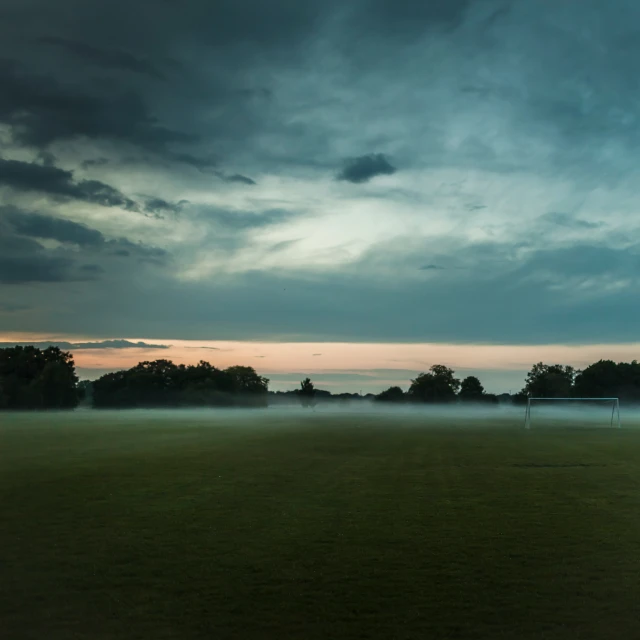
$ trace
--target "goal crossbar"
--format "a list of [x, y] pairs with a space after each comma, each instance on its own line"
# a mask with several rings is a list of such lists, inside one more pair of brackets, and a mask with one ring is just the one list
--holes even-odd
[[591, 398], [579, 398], [573, 397], [569, 398], [543, 397], [533, 397], [529, 396], [527, 399], [527, 404], [525, 414], [525, 429], [531, 429], [531, 401], [584, 401], [613, 402], [612, 409], [610, 426], [613, 427], [615, 418], [617, 413], [617, 428], [621, 428], [620, 412], [619, 407], [619, 398], [615, 397]]

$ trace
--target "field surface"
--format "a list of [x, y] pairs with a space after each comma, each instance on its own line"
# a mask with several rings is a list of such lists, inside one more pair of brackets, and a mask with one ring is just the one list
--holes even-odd
[[523, 431], [519, 419], [467, 419], [288, 413], [78, 413], [0, 416], [0, 637], [10, 640], [34, 639], [302, 639], [577, 639], [640, 638], [640, 430], [553, 427]]

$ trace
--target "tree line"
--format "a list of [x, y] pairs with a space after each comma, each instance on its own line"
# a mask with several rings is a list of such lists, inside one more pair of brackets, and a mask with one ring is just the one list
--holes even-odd
[[454, 370], [443, 365], [433, 365], [428, 372], [419, 374], [416, 379], [412, 380], [409, 388], [406, 393], [398, 386], [391, 387], [377, 396], [377, 400], [383, 402], [393, 402], [434, 403], [443, 404], [456, 402], [471, 403], [481, 403], [498, 404], [498, 395], [487, 393], [479, 379], [474, 376], [469, 376], [461, 380], [455, 377]]
[[514, 395], [504, 394], [498, 396], [486, 393], [478, 378], [470, 376], [461, 381], [455, 378], [454, 371], [441, 365], [434, 365], [428, 373], [423, 373], [414, 380], [406, 393], [399, 387], [391, 387], [378, 396], [378, 400], [397, 402], [411, 401], [444, 403], [457, 401], [464, 402], [484, 402], [493, 403], [504, 401], [520, 404], [526, 403], [527, 397], [550, 398], [618, 398], [623, 402], [635, 404], [640, 403], [640, 365], [637, 361], [616, 363], [610, 360], [601, 360], [580, 370], [568, 365], [536, 363], [528, 372], [523, 389]]
[[0, 409], [16, 410], [27, 409], [65, 409], [74, 408], [78, 403], [79, 398], [77, 385], [78, 381], [71, 353], [61, 351], [58, 347], [50, 347], [43, 350], [32, 346], [18, 347], [0, 349]]
[[126, 408], [200, 406], [225, 407], [237, 406], [250, 407], [263, 407], [268, 405], [268, 380], [257, 374], [252, 367], [236, 366], [220, 369], [202, 360], [196, 365], [177, 365], [168, 360], [144, 361], [129, 369], [106, 374], [96, 380], [79, 382], [72, 354], [53, 346], [43, 350], [30, 345], [0, 349], [0, 409], [14, 410], [35, 409], [73, 409], [82, 401], [95, 408]]
[[320, 402], [358, 400], [368, 400], [384, 403], [419, 403], [423, 404], [525, 402], [527, 396], [557, 398], [619, 397], [623, 402], [640, 403], [640, 364], [635, 360], [629, 363], [601, 360], [581, 370], [566, 365], [537, 363], [528, 372], [523, 389], [515, 395], [503, 394], [499, 396], [487, 393], [478, 377], [457, 378], [453, 369], [443, 365], [435, 365], [411, 381], [407, 390], [393, 386], [378, 394], [333, 393], [317, 388], [309, 377], [303, 380], [297, 390], [269, 392], [269, 380], [247, 366], [233, 366], [222, 370], [203, 360], [195, 365], [178, 365], [169, 360], [144, 361], [129, 369], [106, 374], [93, 381], [78, 381], [72, 354], [55, 347], [40, 349], [33, 346], [18, 346], [0, 349], [0, 409], [11, 410], [40, 409], [71, 409], [82, 403], [100, 409], [116, 408], [207, 407], [264, 407], [270, 404], [298, 404], [310, 408]]
[[637, 361], [616, 363], [610, 360], [601, 360], [581, 370], [565, 365], [550, 365], [539, 363], [534, 365], [527, 375], [524, 388], [516, 397], [516, 402], [525, 402], [527, 395], [534, 397], [563, 398], [596, 398], [617, 397], [623, 402], [635, 404], [640, 402], [640, 365]]
[[219, 369], [204, 360], [195, 365], [177, 365], [168, 360], [143, 361], [129, 370], [106, 374], [91, 384], [88, 390], [91, 396], [92, 407], [99, 408], [178, 407], [188, 406], [199, 407], [263, 407], [267, 406], [268, 379], [258, 375], [252, 367], [242, 366], [233, 366], [226, 369]]
[[272, 404], [287, 404], [298, 403], [309, 408], [323, 402], [334, 401], [368, 400], [384, 403], [434, 403], [443, 404], [455, 402], [491, 403], [495, 404], [499, 402], [498, 396], [486, 393], [478, 377], [470, 376], [461, 381], [455, 377], [454, 370], [443, 365], [433, 365], [427, 373], [421, 373], [411, 384], [406, 393], [400, 386], [393, 386], [376, 395], [372, 394], [332, 393], [328, 391], [317, 389], [308, 377], [300, 383], [300, 388], [283, 392], [275, 392]]

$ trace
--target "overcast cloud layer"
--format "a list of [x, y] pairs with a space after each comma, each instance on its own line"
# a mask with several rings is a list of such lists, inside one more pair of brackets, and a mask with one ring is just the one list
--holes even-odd
[[350, 1], [160, 0], [3, 0], [0, 15], [0, 331], [114, 337], [396, 342], [574, 343], [635, 341], [640, 310], [640, 250], [637, 215], [639, 124], [640, 5], [633, 0], [558, 2], [491, 0], [354, 0]]

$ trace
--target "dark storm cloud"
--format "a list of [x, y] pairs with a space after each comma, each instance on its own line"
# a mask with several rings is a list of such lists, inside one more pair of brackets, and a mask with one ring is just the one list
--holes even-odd
[[164, 80], [165, 76], [151, 63], [128, 52], [115, 49], [109, 50], [99, 48], [84, 42], [53, 36], [44, 36], [38, 39], [42, 43], [61, 48], [75, 57], [81, 62], [92, 64], [106, 68], [128, 71], [149, 76], [153, 78]]
[[132, 211], [139, 211], [138, 205], [115, 188], [96, 180], [82, 180], [76, 183], [73, 179], [73, 173], [56, 167], [0, 158], [0, 186], [4, 185], [16, 190], [26, 192], [34, 191], [48, 194], [54, 197], [74, 199], [109, 207], [119, 207]]
[[239, 174], [228, 176], [225, 178], [227, 182], [235, 183], [239, 183], [249, 185], [256, 185], [256, 182], [250, 178]]
[[[73, 253], [49, 250], [36, 243], [25, 238], [6, 236], [0, 239], [0, 284], [13, 285], [23, 285], [35, 283], [63, 283], [89, 281], [103, 278], [108, 269], [99, 264], [79, 264], [78, 256]], [[140, 247], [136, 250], [138, 262], [163, 267], [167, 262], [167, 256], [165, 251]], [[38, 294], [37, 298], [42, 302], [42, 297]]]
[[[6, 0], [0, 22], [0, 56], [6, 59], [0, 66], [0, 121], [10, 126], [16, 142], [43, 147], [59, 141], [79, 139], [113, 142], [158, 154], [158, 159], [191, 165], [205, 171], [226, 160], [217, 150], [216, 138], [238, 145], [261, 127], [263, 103], [271, 97], [273, 89], [251, 79], [256, 67], [287, 64], [296, 50], [303, 51], [308, 38], [329, 23], [340, 2], [333, 0], [294, 3], [284, 0], [266, 3], [261, 0], [207, 2], [192, 0], [185, 4], [147, 0], [115, 0], [107, 5], [63, 0], [55, 12], [44, 0]], [[144, 82], [171, 73], [171, 82]], [[130, 15], [145, 15], [144, 30]], [[26, 41], [40, 40], [41, 47], [25, 46]], [[230, 178], [250, 184], [241, 173]], [[209, 158], [212, 147], [216, 152], [216, 159]]]
[[37, 159], [43, 166], [50, 167], [54, 167], [56, 163], [56, 159], [53, 154], [45, 150], [41, 150], [38, 154]]
[[389, 175], [394, 174], [397, 170], [382, 153], [374, 153], [347, 160], [344, 167], [337, 175], [337, 179], [354, 183], [364, 183], [379, 175]]
[[[119, 258], [127, 256], [137, 259], [138, 263], [161, 266], [168, 264], [170, 257], [166, 250], [121, 238], [107, 239], [101, 232], [86, 225], [54, 216], [24, 211], [16, 207], [6, 206], [0, 208], [0, 283], [16, 285], [34, 283], [56, 283], [90, 281], [103, 278], [116, 263], [121, 265]], [[62, 244], [59, 248], [50, 249], [36, 240], [54, 240]]]
[[126, 238], [121, 237], [116, 239], [109, 240], [105, 243], [105, 247], [111, 255], [122, 258], [136, 257], [138, 261], [160, 266], [164, 266], [169, 263], [171, 257], [168, 251], [161, 248], [152, 246], [139, 242], [133, 242]]
[[[57, 156], [91, 169], [102, 180], [92, 185], [47, 173], [54, 186], [40, 192], [85, 200], [115, 181], [98, 173], [149, 175], [149, 167], [161, 163], [173, 173], [162, 198], [141, 185], [143, 213], [170, 213], [181, 195], [207, 189], [232, 191], [225, 181], [252, 187], [250, 175], [325, 180], [345, 157], [383, 149], [426, 182], [443, 169], [461, 183], [474, 171], [479, 193], [450, 192], [444, 207], [420, 193], [398, 219], [398, 227], [433, 215], [435, 229], [450, 216], [461, 232], [457, 244], [414, 251], [375, 247], [379, 260], [336, 265], [326, 271], [312, 265], [271, 271], [258, 261], [253, 272], [184, 281], [174, 275], [191, 262], [140, 274], [141, 262], [165, 266], [174, 258], [167, 251], [116, 238], [92, 245], [86, 231], [37, 219], [25, 220], [20, 229], [7, 220], [7, 242], [0, 246], [0, 280], [7, 282], [74, 282], [74, 286], [36, 287], [19, 322], [3, 316], [1, 329], [194, 338], [272, 338], [545, 342], [636, 339], [640, 296], [638, 248], [626, 246], [635, 230], [608, 246], [604, 231], [629, 207], [624, 195], [606, 189], [637, 168], [640, 46], [633, 31], [640, 17], [639, 4], [622, 0], [605, 10], [600, 0], [583, 0], [579, 12], [566, 3], [507, 3], [482, 0], [370, 0], [308, 2], [237, 0], [170, 2], [119, 0], [101, 4], [75, 0], [5, 0], [0, 9], [0, 55], [16, 59], [0, 64], [0, 124], [3, 137], [9, 127], [15, 143], [53, 149]], [[302, 190], [273, 188], [270, 202], [252, 204], [256, 211], [232, 211], [239, 203], [201, 212], [197, 203], [184, 206], [182, 219], [208, 219], [220, 245], [241, 248], [261, 229], [293, 220], [295, 214], [271, 206], [295, 209], [308, 195]], [[351, 159], [338, 178], [358, 185], [396, 170], [385, 156], [374, 154]], [[527, 207], [557, 179], [566, 200]], [[504, 245], [473, 245], [459, 239], [477, 233], [504, 238]], [[572, 194], [592, 194], [596, 203], [583, 218], [573, 201]], [[169, 82], [160, 82], [138, 62], [169, 76], [173, 56], [181, 60]], [[39, 237], [79, 245], [50, 251], [33, 240]], [[100, 283], [79, 281], [91, 275], [81, 265], [103, 267]], [[387, 192], [380, 180], [372, 197], [398, 199], [400, 191]], [[60, 171], [52, 157], [40, 155], [40, 170]], [[568, 247], [567, 236], [587, 237], [591, 241]], [[288, 240], [268, 255], [276, 263]], [[508, 185], [524, 185], [523, 194], [510, 195]], [[31, 46], [41, 36], [53, 39], [47, 46]], [[325, 208], [339, 210], [340, 202], [329, 198]], [[182, 251], [201, 248], [198, 237]], [[190, 165], [199, 171], [183, 171], [172, 164]], [[145, 15], [145, 27], [131, 17]], [[543, 216], [545, 211], [573, 211]]]
[[26, 70], [14, 60], [0, 60], [0, 85], [4, 89], [0, 93], [0, 121], [12, 126], [15, 140], [24, 144], [43, 147], [57, 140], [63, 140], [83, 136], [89, 138], [117, 140], [160, 152], [170, 143], [186, 143], [195, 141], [194, 136], [171, 130], [158, 124], [140, 95], [124, 89], [119, 92], [109, 91], [96, 87], [94, 93], [78, 89], [75, 85], [57, 81], [53, 78]]
[[[399, 34], [418, 35], [439, 27], [459, 26], [469, 4], [468, 0], [355, 0], [347, 5], [337, 0], [303, 2], [248, 0], [242, 3], [226, 0], [210, 3], [195, 0], [185, 3], [115, 0], [107, 5], [86, 4], [72, 0], [63, 0], [57, 13], [43, 1], [7, 0], [0, 32], [5, 38], [4, 56], [16, 56], [0, 65], [0, 119], [14, 128], [14, 137], [25, 143], [40, 146], [77, 137], [125, 142], [200, 168], [216, 166], [221, 160], [202, 159], [194, 149], [173, 149], [173, 145], [197, 145], [208, 137], [227, 139], [236, 146], [266, 125], [281, 130], [288, 128], [265, 112], [264, 103], [274, 98], [274, 88], [267, 82], [254, 83], [255, 70], [266, 69], [268, 78], [295, 59], [305, 61], [316, 39], [336, 39], [336, 51], [371, 35], [372, 41], [361, 48], [364, 56], [371, 58], [376, 45]], [[168, 68], [176, 70], [171, 83], [137, 84], [133, 80], [166, 76]], [[41, 47], [32, 48], [10, 46], [27, 38], [40, 41]], [[143, 31], [130, 17], [132, 10], [146, 18]], [[212, 119], [207, 114], [213, 108], [223, 114]], [[99, 74], [102, 69], [110, 72], [107, 83]], [[22, 40], [13, 38], [18, 31]]]
[[[292, 59], [306, 65], [315, 43], [327, 40], [336, 51], [348, 52], [348, 45], [363, 42], [359, 52], [374, 69], [380, 46], [390, 40], [397, 46], [396, 35], [414, 36], [460, 25], [470, 4], [469, 0], [355, 0], [346, 5], [338, 0], [304, 2], [248, 0], [241, 3], [225, 0], [209, 3], [197, 0], [185, 3], [115, 0], [105, 5], [64, 0], [56, 13], [42, 0], [7, 0], [0, 36], [5, 35], [4, 56], [15, 58], [0, 64], [0, 120], [12, 127], [16, 141], [42, 147], [61, 140], [80, 139], [114, 142], [157, 154], [162, 160], [191, 165], [203, 171], [220, 166], [238, 150], [250, 149], [253, 135], [267, 131], [277, 139], [297, 136], [275, 86], [280, 71], [290, 68]], [[312, 142], [322, 140], [310, 128], [290, 161], [301, 166], [322, 155]], [[225, 180], [250, 185], [255, 182], [243, 172], [227, 176]], [[168, 69], [180, 71], [172, 74], [170, 83], [144, 82], [167, 74]], [[41, 47], [18, 47], [24, 38], [40, 41]], [[131, 11], [146, 17], [144, 30], [131, 18]], [[274, 168], [273, 159], [249, 155], [266, 167]], [[389, 171], [389, 167], [380, 163], [378, 171], [368, 177]], [[355, 182], [369, 179], [354, 173]], [[337, 159], [323, 158], [326, 167]], [[209, 158], [211, 148], [216, 152], [216, 159]], [[286, 151], [289, 144], [276, 145]], [[106, 79], [99, 72], [108, 71]]]
[[80, 279], [71, 271], [75, 261], [68, 258], [56, 257], [42, 253], [38, 254], [35, 253], [27, 256], [15, 255], [0, 255], [0, 284], [18, 285], [37, 282], [54, 283], [74, 281]]
[[[161, 148], [166, 155], [168, 145], [180, 142], [184, 144], [224, 140], [228, 152], [249, 143], [252, 134], [266, 129], [276, 137], [297, 132], [287, 118], [286, 105], [278, 103], [281, 114], [264, 108], [245, 108], [247, 99], [279, 97], [269, 82], [261, 80], [259, 88], [244, 86], [264, 69], [266, 78], [278, 77], [277, 71], [289, 69], [292, 59], [303, 64], [318, 41], [328, 41], [333, 51], [342, 52], [349, 43], [360, 50], [370, 70], [380, 69], [379, 94], [383, 94], [388, 79], [380, 65], [389, 54], [386, 44], [394, 48], [390, 59], [395, 62], [409, 38], [425, 35], [430, 43], [435, 38], [453, 37], [474, 9], [485, 7], [486, 18], [490, 21], [520, 18], [505, 13], [510, 2], [459, 0], [354, 0], [346, 4], [336, 1], [292, 3], [286, 0], [265, 3], [261, 0], [173, 3], [115, 1], [102, 6], [64, 0], [69, 20], [44, 11], [45, 2], [32, 2], [30, 11], [14, 0], [7, 10], [5, 24], [27, 26], [56, 47], [82, 54], [71, 58], [73, 64], [59, 69], [54, 80], [41, 73], [30, 85], [22, 76], [29, 76], [27, 70], [12, 70], [23, 80], [3, 82], [3, 99], [20, 102], [4, 109], [8, 118], [25, 118], [23, 135], [44, 141], [79, 135], [115, 139], [148, 148]], [[511, 79], [519, 69], [509, 69], [509, 61], [537, 59], [524, 53], [505, 57], [492, 84], [512, 87], [513, 106], [526, 102], [531, 92], [530, 114], [553, 121], [556, 112], [535, 77], [524, 92]], [[186, 72], [171, 86], [139, 87], [132, 83], [130, 69], [146, 62], [157, 70], [169, 52], [185, 56]], [[121, 76], [108, 85], [108, 93], [95, 83], [73, 82], [82, 57], [124, 67]], [[294, 161], [305, 163], [322, 147], [322, 133], [309, 128]], [[406, 78], [407, 86], [433, 81], [433, 66], [419, 72], [400, 66], [395, 75]], [[489, 83], [481, 70], [488, 67], [478, 62], [478, 69], [461, 73], [461, 81], [482, 91]], [[434, 119], [455, 102], [454, 90], [428, 105]], [[200, 166], [203, 162], [194, 150], [170, 150], [176, 161]], [[180, 126], [170, 126], [164, 117], [179, 125], [186, 123], [199, 131], [189, 139], [176, 139]], [[478, 42], [467, 32], [468, 42], [455, 42], [473, 62]], [[555, 42], [566, 35], [550, 20], [556, 31], [550, 39], [549, 57], [558, 58]], [[118, 34], [119, 47], [133, 59], [112, 58], [114, 34]], [[596, 113], [616, 115], [604, 105], [596, 110], [586, 110], [579, 123]], [[146, 19], [143, 31], [129, 17], [133, 8]], [[411, 103], [410, 97], [399, 95], [398, 107], [400, 113]], [[577, 95], [558, 96], [561, 105], [571, 105]], [[588, 42], [574, 42], [576, 35], [569, 32], [566, 39], [584, 49]], [[558, 86], [544, 64], [548, 86]], [[318, 92], [332, 94], [319, 77]], [[442, 147], [433, 140], [433, 153], [436, 158]], [[596, 79], [601, 65], [589, 64]], [[570, 115], [562, 127], [577, 121]], [[348, 67], [349, 55], [338, 63]], [[576, 85], [575, 94], [588, 92]], [[199, 76], [201, 63], [208, 73]], [[43, 7], [42, 17], [33, 9]], [[229, 73], [220, 69], [222, 60]], [[449, 89], [457, 84], [452, 76]], [[568, 44], [562, 52], [572, 53]], [[225, 163], [223, 151], [218, 161]]]
[[64, 243], [72, 243], [84, 246], [99, 246], [104, 244], [105, 239], [102, 233], [85, 225], [68, 220], [35, 213], [27, 213], [13, 207], [0, 207], [0, 216], [5, 218], [11, 225], [17, 234], [30, 237], [52, 239]]
[[177, 202], [169, 202], [161, 198], [155, 197], [156, 198], [151, 198], [146, 201], [144, 207], [144, 211], [155, 215], [170, 214], [176, 214], [180, 213], [185, 205], [189, 204], [188, 201], [184, 200]]
[[75, 269], [75, 260], [70, 257], [45, 250], [41, 245], [33, 240], [13, 235], [0, 225], [0, 284], [16, 285], [37, 282], [53, 283], [71, 281], [82, 279]]
[[[140, 259], [154, 261], [159, 263], [168, 261], [169, 255], [167, 251], [161, 248], [150, 246], [140, 242], [137, 243], [123, 237], [107, 239], [101, 232], [86, 225], [69, 220], [44, 214], [27, 212], [15, 207], [0, 207], [0, 222], [4, 220], [10, 225], [10, 233], [30, 238], [52, 239], [59, 242], [75, 244], [87, 250], [105, 250], [109, 254], [121, 257], [127, 257], [134, 256]], [[7, 232], [0, 227], [0, 238], [8, 238]], [[41, 246], [36, 243], [30, 243], [32, 247]]]

